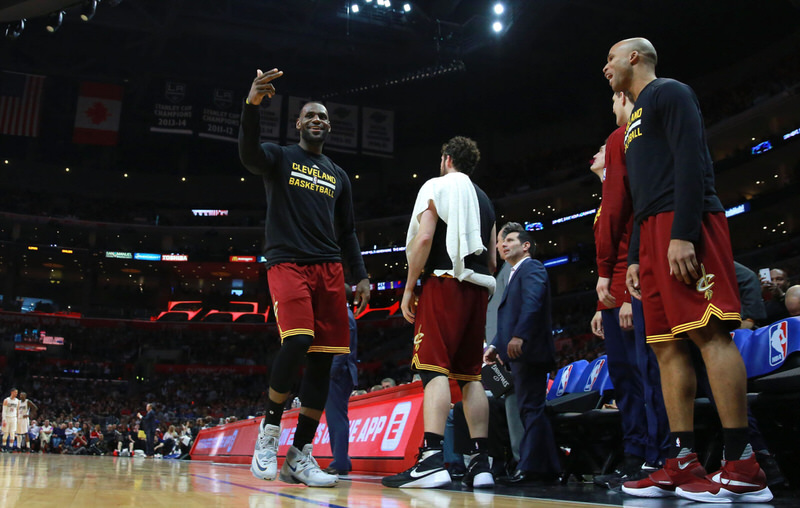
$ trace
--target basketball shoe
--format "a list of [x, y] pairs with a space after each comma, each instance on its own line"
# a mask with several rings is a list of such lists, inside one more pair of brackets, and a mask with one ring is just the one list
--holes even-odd
[[707, 473], [698, 460], [696, 453], [691, 453], [681, 458], [667, 459], [665, 466], [641, 480], [625, 482], [622, 486], [622, 491], [632, 496], [654, 498], [676, 496], [676, 488], [682, 485], [702, 479]]
[[773, 495], [767, 486], [766, 475], [760, 467], [753, 453], [748, 459], [729, 461], [724, 461], [720, 470], [695, 481], [681, 485], [676, 488], [676, 494], [681, 497], [695, 501], [717, 503], [746, 502], [767, 502], [773, 499]]
[[312, 455], [312, 443], [304, 445], [302, 452], [294, 446], [290, 446], [286, 456], [286, 459], [280, 471], [280, 480], [289, 483], [302, 483], [310, 487], [333, 487], [338, 481], [338, 476], [329, 474], [322, 471], [317, 462]]
[[484, 453], [477, 453], [472, 456], [463, 479], [463, 483], [469, 487], [478, 489], [487, 488], [493, 488], [495, 485], [491, 470], [488, 454]]
[[391, 476], [382, 478], [382, 484], [387, 487], [400, 488], [435, 488], [451, 484], [451, 478], [449, 473], [444, 466], [443, 453], [441, 449], [420, 448], [418, 458], [416, 464], [404, 472]]
[[264, 480], [274, 480], [277, 476], [277, 459], [278, 443], [280, 432], [280, 427], [275, 425], [266, 424], [265, 420], [262, 420], [251, 463], [251, 472], [257, 478]]

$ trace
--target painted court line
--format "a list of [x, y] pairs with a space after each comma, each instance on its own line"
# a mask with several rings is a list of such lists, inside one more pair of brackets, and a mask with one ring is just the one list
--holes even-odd
[[188, 473], [192, 476], [199, 478], [208, 480], [213, 482], [225, 484], [259, 492], [306, 502], [320, 506], [334, 508], [347, 508], [347, 506], [334, 504], [315, 500], [289, 494], [281, 493], [265, 489], [218, 479], [205, 476], [193, 473]]

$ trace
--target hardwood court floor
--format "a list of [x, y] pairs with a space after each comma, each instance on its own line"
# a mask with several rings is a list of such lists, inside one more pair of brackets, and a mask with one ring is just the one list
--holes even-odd
[[[521, 507], [532, 508], [566, 506], [579, 508], [594, 506], [669, 507], [685, 506], [688, 502], [675, 499], [659, 500], [638, 499], [575, 482], [565, 487], [515, 489], [500, 487], [490, 491], [475, 492], [453, 488], [448, 490], [390, 489], [382, 487], [378, 476], [352, 475], [342, 479], [337, 487], [327, 489], [299, 487], [278, 481], [270, 482], [253, 479], [247, 467], [198, 462], [118, 457], [105, 457], [25, 454], [1, 454], [0, 459], [0, 508], [178, 507], [246, 507], [251, 508], [296, 507], [431, 508], [502, 508]], [[782, 492], [771, 506], [798, 506], [791, 492]]]

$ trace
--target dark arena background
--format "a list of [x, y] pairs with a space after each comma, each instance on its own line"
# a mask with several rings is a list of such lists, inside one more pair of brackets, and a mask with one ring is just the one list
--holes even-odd
[[[516, 220], [532, 231], [552, 284], [554, 336], [560, 368], [594, 362], [605, 354], [604, 344], [589, 328], [597, 303], [593, 218], [600, 203], [601, 187], [589, 168], [592, 157], [615, 127], [609, 84], [601, 72], [611, 45], [625, 37], [646, 36], [658, 50], [657, 74], [690, 84], [700, 100], [716, 176], [716, 190], [727, 211], [734, 257], [750, 270], [781, 269], [792, 287], [800, 277], [800, 1], [583, 0], [101, 0], [0, 0], [0, 379], [4, 399], [15, 386], [37, 405], [31, 417], [40, 426], [79, 428], [92, 440], [83, 452], [33, 439], [33, 453], [0, 454], [0, 506], [387, 506], [680, 506], [677, 498], [642, 500], [592, 485], [592, 476], [612, 471], [622, 458], [620, 426], [612, 389], [600, 390], [589, 405], [570, 406], [570, 417], [554, 404], [549, 410], [565, 469], [561, 484], [473, 491], [454, 482], [451, 488], [414, 491], [382, 488], [379, 478], [412, 465], [421, 437], [421, 387], [410, 371], [413, 331], [398, 309], [406, 277], [405, 237], [416, 192], [425, 181], [438, 175], [441, 144], [457, 134], [475, 139], [482, 157], [473, 178], [494, 202], [498, 225]], [[262, 259], [265, 209], [263, 183], [238, 162], [237, 137], [242, 104], [257, 70], [282, 69], [275, 99], [260, 109], [263, 141], [296, 144], [295, 118], [305, 99], [323, 100], [331, 115], [332, 131], [323, 151], [346, 171], [352, 185], [358, 236], [373, 290], [368, 310], [358, 317], [359, 392], [350, 399], [353, 470], [335, 489], [312, 489], [254, 479], [248, 469], [257, 421], [266, 406], [267, 379], [280, 343]], [[783, 346], [781, 361], [761, 370], [747, 362], [762, 352], [741, 348], [749, 369], [748, 398], [772, 457], [774, 506], [795, 506], [800, 480], [800, 366], [800, 319], [763, 323], [756, 333]], [[721, 459], [720, 423], [704, 394], [694, 412], [706, 470], [715, 471]], [[140, 459], [137, 414], [152, 400], [164, 437], [159, 460]], [[115, 429], [133, 437], [134, 453], [96, 443], [114, 437]], [[332, 457], [323, 425], [314, 450], [323, 468]], [[385, 451], [389, 431], [397, 433], [394, 453]], [[398, 386], [377, 391], [385, 378], [393, 378]], [[398, 414], [400, 400], [409, 400], [409, 412]]]

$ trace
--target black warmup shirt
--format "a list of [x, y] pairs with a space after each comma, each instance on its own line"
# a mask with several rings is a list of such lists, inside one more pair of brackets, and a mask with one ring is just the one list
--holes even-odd
[[702, 117], [697, 98], [689, 86], [671, 79], [659, 78], [645, 86], [636, 101], [628, 123], [625, 138], [625, 152], [635, 219], [639, 224], [649, 217], [662, 212], [675, 211], [671, 238], [696, 242], [700, 239], [702, 213], [725, 211], [714, 189], [714, 174]]
[[[453, 265], [447, 252], [446, 245], [447, 224], [439, 217], [436, 227], [429, 256], [424, 269], [424, 275], [430, 275], [435, 270], [453, 270]], [[484, 245], [488, 248], [496, 218], [493, 206], [485, 192], [473, 183], [478, 198], [481, 227], [481, 239]], [[465, 267], [470, 269], [479, 274], [492, 275], [488, 268], [488, 255], [495, 255], [485, 250], [479, 255], [472, 254], [465, 258]]]
[[350, 183], [347, 174], [326, 156], [308, 153], [298, 145], [282, 146], [270, 143], [259, 144], [260, 129], [259, 106], [244, 104], [239, 133], [239, 156], [245, 168], [252, 173], [262, 176], [266, 192], [267, 207], [265, 231], [265, 255], [268, 267], [285, 262], [304, 264], [345, 261], [354, 279], [361, 280], [367, 276], [356, 235]]

